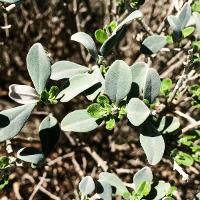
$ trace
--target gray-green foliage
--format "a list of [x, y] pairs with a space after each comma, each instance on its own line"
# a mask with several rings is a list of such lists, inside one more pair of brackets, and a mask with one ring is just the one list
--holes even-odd
[[173, 31], [178, 32], [182, 31], [186, 26], [190, 19], [191, 15], [191, 7], [189, 3], [185, 3], [181, 10], [176, 16], [172, 15], [168, 16], [168, 18], [167, 19]]
[[[110, 200], [113, 198], [111, 197], [119, 196], [123, 198], [121, 199], [128, 200], [138, 200], [145, 199], [146, 196], [148, 198], [146, 199], [159, 200], [164, 198], [169, 198], [174, 199], [172, 196], [174, 191], [176, 191], [176, 188], [171, 186], [168, 182], [160, 181], [157, 183], [153, 181], [153, 175], [151, 170], [149, 167], [145, 167], [140, 170], [134, 175], [133, 180], [132, 186], [128, 186], [130, 187], [129, 191], [122, 180], [115, 174], [107, 172], [103, 172], [99, 174], [99, 178], [96, 185], [95, 183], [94, 185], [94, 181], [92, 177], [88, 176], [84, 177], [81, 181], [79, 185], [79, 189], [81, 193], [82, 197], [86, 197], [86, 199], [90, 199], [91, 194], [92, 194], [96, 193], [97, 197], [101, 198], [103, 200]], [[154, 191], [158, 191], [156, 193], [152, 192]], [[113, 191], [111, 187], [115, 189]]]
[[77, 110], [72, 112], [67, 115], [66, 116], [61, 122], [61, 129], [64, 131], [84, 132], [92, 131], [98, 127], [98, 123], [97, 125], [95, 118], [91, 117], [88, 113], [87, 110]]
[[37, 43], [30, 48], [30, 49], [27, 55], [27, 60], [26, 58], [27, 64], [27, 68], [34, 85], [35, 88], [39, 95], [40, 94], [41, 94], [43, 90], [44, 90], [51, 73], [50, 65], [51, 66], [50, 60], [47, 54], [41, 44]]
[[26, 104], [28, 105], [23, 105], [18, 107], [5, 110], [0, 112], [1, 125], [0, 126], [0, 142], [10, 139], [16, 136], [20, 131], [23, 127], [26, 122], [30, 116], [31, 113], [35, 106], [35, 104]]
[[117, 61], [115, 61], [110, 67], [106, 74], [105, 79], [105, 92], [113, 102], [116, 102], [117, 104], [126, 97], [129, 92], [131, 88], [132, 79], [130, 67], [123, 61], [119, 60]]

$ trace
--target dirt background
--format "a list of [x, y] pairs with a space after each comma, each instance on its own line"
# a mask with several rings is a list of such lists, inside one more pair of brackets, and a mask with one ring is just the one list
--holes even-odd
[[[93, 61], [82, 48], [82, 52], [79, 44], [70, 40], [70, 36], [74, 33], [81, 30], [93, 36], [94, 31], [98, 28], [102, 27], [111, 19], [115, 19], [115, 15], [108, 16], [105, 7], [105, 1], [91, 0], [79, 0], [75, 1], [67, 0], [31, 0], [27, 0], [16, 8], [6, 15], [1, 13], [0, 16], [0, 26], [4, 26], [6, 21], [12, 26], [8, 31], [0, 29], [0, 62], [1, 66], [0, 71], [1, 75], [0, 82], [0, 109], [17, 106], [7, 95], [9, 85], [14, 83], [32, 85], [26, 67], [26, 54], [33, 43], [40, 42], [50, 54], [54, 61], [63, 60], [74, 61], [81, 64], [87, 65]], [[49, 195], [45, 194], [44, 189], [53, 194], [52, 198], [65, 200], [78, 199], [78, 186], [81, 176], [90, 175], [97, 177], [102, 170], [93, 158], [88, 150], [88, 147], [106, 161], [110, 171], [115, 172], [126, 182], [131, 182], [134, 173], [146, 165], [148, 165], [145, 155], [139, 143], [138, 132], [140, 131], [128, 126], [126, 121], [117, 126], [113, 132], [106, 131], [101, 128], [89, 134], [62, 133], [54, 152], [50, 156], [47, 161], [51, 166], [45, 166], [39, 169], [31, 169], [30, 166], [24, 167], [19, 167], [12, 170], [9, 179], [9, 184], [0, 194], [0, 198], [4, 200], [9, 199], [13, 200], [18, 199], [29, 199], [35, 187], [40, 181], [42, 176], [46, 175], [45, 179], [42, 185], [43, 191], [38, 190], [33, 199], [44, 200], [51, 199]], [[142, 38], [147, 35], [143, 30], [139, 23], [135, 22], [131, 26], [125, 37], [116, 48], [118, 59], [123, 59], [129, 64], [133, 63], [137, 60], [144, 60], [148, 62], [165, 78], [165, 73], [171, 65], [175, 65], [172, 72], [168, 71], [167, 76], [176, 81], [181, 70], [182, 65], [180, 61], [186, 57], [182, 53], [177, 59], [171, 60], [178, 53], [159, 53], [156, 57], [149, 59], [143, 57], [139, 51]], [[39, 147], [38, 136], [38, 128], [41, 121], [45, 116], [47, 112], [51, 112], [57, 117], [59, 121], [69, 112], [75, 109], [88, 106], [88, 102], [84, 97], [80, 96], [68, 103], [46, 107], [41, 110], [35, 110], [29, 121], [20, 133], [20, 136], [12, 141], [13, 148], [15, 153], [21, 148], [27, 146], [32, 146]], [[200, 191], [200, 177], [199, 172], [200, 166], [196, 164], [185, 169], [190, 176], [189, 182], [182, 181], [180, 176], [177, 172], [173, 171], [173, 165], [167, 153], [160, 163], [152, 168], [155, 180], [162, 179], [176, 185], [179, 193], [176, 198], [184, 200], [192, 200], [196, 194]], [[171, 1], [163, 0], [152, 0], [145, 3], [141, 8], [143, 12], [146, 23], [150, 26], [153, 31], [157, 32], [158, 28], [163, 21], [170, 7]], [[186, 102], [181, 102], [176, 108], [188, 113], [199, 121], [199, 110], [191, 108], [191, 104]], [[5, 144], [0, 144], [0, 151], [2, 155], [6, 155]], [[175, 139], [169, 139], [167, 148], [170, 149]], [[107, 60], [110, 62], [115, 59], [115, 55], [111, 54]], [[182, 127], [185, 127], [187, 122], [181, 119]], [[30, 136], [36, 139], [31, 141], [27, 140]], [[80, 22], [77, 27], [77, 14]], [[168, 33], [168, 27], [166, 24], [165, 32]], [[76, 2], [79, 9], [75, 9]]]

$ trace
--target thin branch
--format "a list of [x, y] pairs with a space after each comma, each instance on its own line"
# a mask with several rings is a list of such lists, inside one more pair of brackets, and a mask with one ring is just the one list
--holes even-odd
[[33, 200], [34, 197], [42, 185], [47, 175], [47, 174], [48, 173], [44, 172], [42, 177], [39, 182], [35, 187], [30, 197], [29, 196], [29, 200]]
[[150, 27], [149, 27], [143, 19], [138, 19], [138, 21], [142, 26], [146, 32], [150, 35], [153, 35], [154, 34]]
[[42, 186], [38, 189], [52, 199], [56, 200], [60, 200], [61, 198], [53, 194], [47, 190], [43, 187]]

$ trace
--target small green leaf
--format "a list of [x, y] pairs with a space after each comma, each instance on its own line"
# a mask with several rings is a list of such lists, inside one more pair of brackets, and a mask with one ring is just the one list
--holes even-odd
[[176, 162], [181, 165], [190, 166], [192, 165], [194, 161], [192, 157], [188, 154], [181, 151], [178, 151], [178, 152], [174, 159], [175, 159]]
[[195, 161], [200, 163], [200, 151], [196, 151], [198, 152], [195, 152], [192, 156]]
[[171, 91], [173, 84], [171, 79], [167, 78], [168, 79], [163, 79], [161, 83], [160, 89], [160, 93], [165, 96], [168, 97]]
[[0, 181], [0, 191], [5, 188], [5, 186], [9, 184], [8, 177], [9, 176], [4, 176]]
[[106, 33], [103, 29], [99, 29], [95, 31], [95, 37], [98, 42], [102, 44], [108, 39], [108, 37]]
[[106, 115], [106, 111], [101, 105], [97, 103], [95, 103], [91, 104], [87, 109], [87, 112], [93, 117], [98, 119], [104, 117]]
[[106, 120], [106, 129], [109, 130], [113, 130], [115, 126], [116, 122], [115, 124], [115, 119], [114, 118], [110, 118], [107, 122]]
[[184, 29], [183, 28], [182, 33], [183, 37], [185, 38], [189, 36], [194, 32], [195, 28], [193, 27], [188, 27]]
[[3, 157], [0, 157], [0, 169], [5, 169], [9, 164], [9, 158], [5, 156], [1, 156]]
[[110, 104], [110, 101], [107, 96], [103, 95], [99, 96], [98, 95], [97, 102], [98, 103], [102, 106], [104, 106], [106, 104]]
[[118, 24], [116, 21], [112, 21], [109, 25], [110, 28], [112, 32], [115, 30]]
[[136, 193], [142, 196], [146, 196], [150, 193], [151, 189], [151, 184], [148, 182], [145, 181], [141, 183], [140, 184], [136, 190]]
[[195, 0], [193, 4], [192, 5], [192, 11], [195, 12], [199, 12], [200, 14], [200, 0]]
[[171, 35], [167, 35], [166, 38], [167, 45], [168, 44], [173, 44], [174, 43], [173, 38]]

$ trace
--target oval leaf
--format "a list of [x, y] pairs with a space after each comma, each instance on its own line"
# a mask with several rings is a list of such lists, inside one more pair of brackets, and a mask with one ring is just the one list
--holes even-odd
[[23, 85], [12, 84], [9, 88], [9, 97], [15, 101], [16, 102], [22, 104], [27, 104], [36, 103], [40, 100], [39, 99], [38, 95], [35, 89], [29, 86]]
[[163, 181], [159, 181], [157, 185], [155, 187], [157, 196], [156, 194], [156, 197], [152, 200], [160, 200], [161, 199], [166, 195], [170, 188], [171, 187], [170, 184]]
[[135, 10], [137, 11], [134, 11], [130, 14], [118, 25], [114, 31], [114, 33], [115, 33], [125, 25], [131, 24], [130, 23], [134, 20], [140, 18], [144, 17], [143, 16], [142, 12], [139, 10]]
[[156, 98], [160, 93], [160, 85], [161, 83], [159, 75], [154, 68], [149, 68], [149, 67], [146, 63], [140, 62], [136, 63], [131, 66], [132, 75], [132, 79], [133, 83], [135, 83], [139, 86], [139, 90], [142, 97], [146, 99], [151, 103], [154, 103], [156, 99]]
[[111, 65], [105, 76], [105, 91], [106, 93], [112, 101], [118, 103], [126, 97], [129, 92], [131, 88], [132, 81], [131, 70], [129, 66], [123, 61], [121, 60], [117, 60]]
[[153, 35], [148, 37], [143, 41], [142, 45], [141, 50], [144, 54], [151, 54], [159, 52], [167, 43], [166, 37], [164, 36], [157, 35]]
[[43, 121], [41, 123], [39, 129], [39, 133], [40, 139], [42, 146], [42, 150], [43, 154], [47, 157], [52, 150], [56, 144], [59, 138], [60, 134], [60, 130], [58, 122], [56, 118], [50, 115], [46, 117], [45, 117]]
[[158, 132], [154, 126], [149, 122], [147, 122], [143, 125], [142, 132], [140, 135], [140, 141], [142, 148], [143, 148], [148, 160], [149, 164], [154, 165], [155, 165], [161, 160], [164, 153], [165, 147], [165, 143], [163, 138]]
[[81, 43], [88, 51], [95, 60], [95, 62], [98, 58], [98, 54], [95, 43], [94, 44], [94, 40], [91, 37], [91, 36], [83, 32], [78, 32], [76, 33], [71, 36], [71, 40]]
[[77, 110], [75, 111], [74, 111], [65, 116], [61, 123], [61, 129], [64, 131], [84, 132], [88, 132], [93, 130], [97, 128], [98, 126], [98, 125], [95, 120], [95, 118], [92, 118], [87, 112], [87, 110]]
[[128, 191], [124, 184], [120, 179], [119, 177], [114, 174], [113, 174], [106, 172], [102, 172], [101, 174], [100, 172], [99, 179], [101, 181], [103, 181], [108, 184], [116, 188], [117, 192], [116, 190], [116, 194], [121, 195], [121, 197], [124, 193], [128, 192]]
[[136, 173], [133, 178], [133, 182], [135, 190], [144, 182], [147, 182], [151, 184], [153, 180], [153, 175], [151, 169], [149, 167], [145, 167], [143, 168]]
[[118, 44], [123, 38], [128, 28], [127, 26], [123, 26], [123, 27], [111, 35], [103, 44], [100, 49], [100, 52], [103, 57], [107, 56], [108, 54], [116, 44]]
[[68, 61], [59, 61], [55, 63], [51, 66], [51, 77], [49, 77], [53, 80], [59, 80], [67, 78], [71, 78], [76, 75], [84, 73], [88, 71], [88, 68], [84, 66]]
[[36, 104], [26, 104], [28, 105], [23, 105], [18, 107], [5, 110], [0, 112], [0, 142], [10, 139], [17, 135], [23, 127], [30, 115]]
[[63, 90], [58, 94], [57, 99], [61, 98], [60, 101], [63, 102], [67, 102], [74, 98], [76, 96], [89, 88], [93, 86], [99, 82], [96, 72], [91, 73], [93, 74], [84, 73], [86, 74], [80, 74], [73, 77], [69, 80], [70, 84], [67, 88]]
[[97, 186], [96, 190], [99, 197], [103, 200], [112, 200], [112, 189], [111, 185], [103, 181], [99, 180], [97, 185], [96, 188]]
[[50, 66], [51, 66], [50, 60], [42, 45], [39, 43], [35, 43], [30, 49], [27, 55], [27, 60], [26, 58], [28, 71], [33, 82], [35, 88], [39, 95], [40, 95], [45, 88], [47, 82], [50, 76], [51, 70]]
[[165, 116], [161, 119], [158, 129], [158, 131], [164, 133], [164, 134], [173, 132], [179, 128], [180, 127], [180, 123], [178, 118], [177, 117], [169, 116]]
[[86, 197], [89, 193], [90, 195], [95, 189], [95, 185], [94, 181], [91, 176], [87, 176], [83, 178], [79, 184], [79, 189], [82, 195], [83, 193]]
[[181, 30], [186, 27], [186, 26], [190, 19], [191, 15], [191, 7], [189, 3], [185, 3], [180, 12], [178, 16], [179, 20], [181, 24]]
[[17, 153], [17, 158], [18, 158], [23, 161], [31, 163], [38, 165], [38, 164], [42, 164], [44, 162], [45, 158], [43, 154], [39, 151], [36, 149], [32, 147], [27, 147], [20, 149]]
[[150, 115], [150, 111], [148, 107], [144, 104], [144, 102], [137, 98], [132, 98], [129, 102], [127, 106], [126, 105], [127, 116], [129, 120], [134, 126], [138, 126], [142, 124], [148, 117]]

